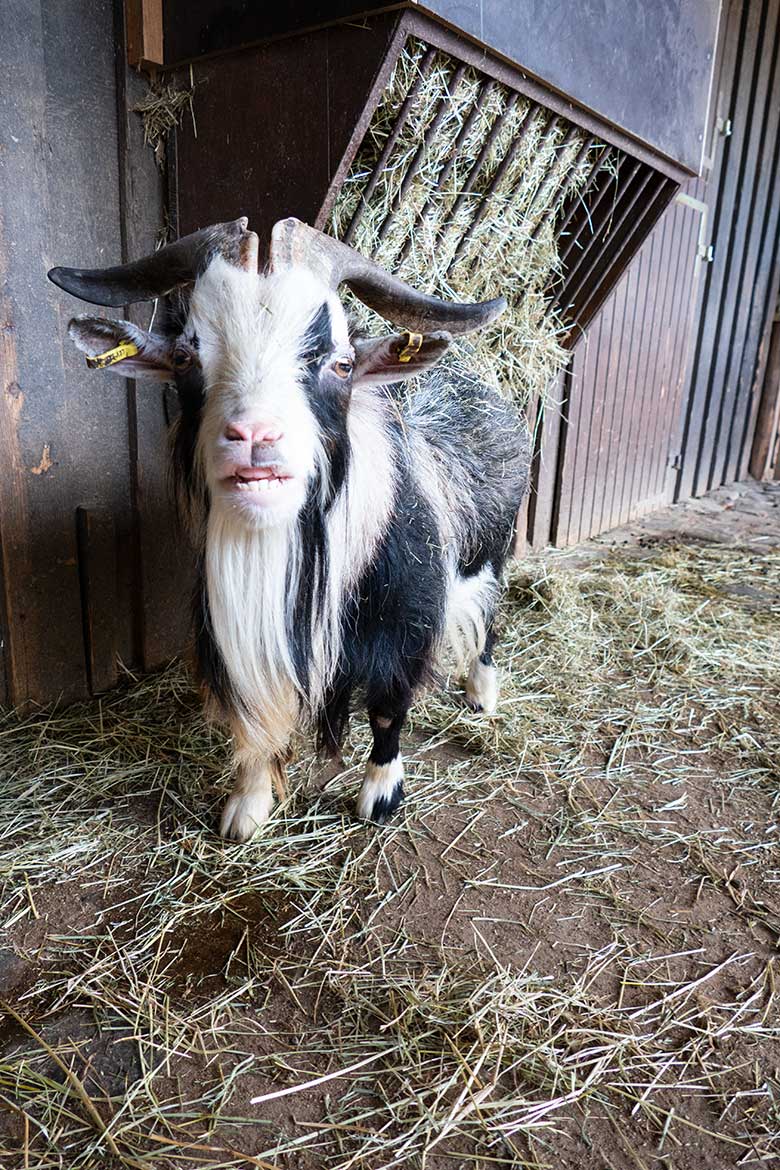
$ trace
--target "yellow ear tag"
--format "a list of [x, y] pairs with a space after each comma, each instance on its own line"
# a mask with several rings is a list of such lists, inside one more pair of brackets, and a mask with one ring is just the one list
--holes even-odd
[[86, 357], [86, 363], [89, 368], [94, 369], [103, 369], [138, 354], [139, 350], [137, 346], [130, 342], [126, 342], [119, 345], [101, 354], [91, 357]]
[[420, 351], [424, 339], [422, 334], [417, 333], [407, 332], [407, 343], [398, 355], [398, 361], [402, 363], [408, 363]]

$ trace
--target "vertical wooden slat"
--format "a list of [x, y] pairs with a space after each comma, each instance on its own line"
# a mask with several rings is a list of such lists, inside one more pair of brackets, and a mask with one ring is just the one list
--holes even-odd
[[667, 421], [671, 389], [669, 382], [671, 331], [668, 315], [677, 258], [680, 243], [677, 230], [677, 207], [673, 203], [665, 217], [664, 240], [658, 272], [659, 289], [653, 329], [654, 335], [653, 359], [648, 368], [648, 381], [651, 397], [651, 404], [639, 483], [638, 497], [644, 508], [653, 502], [652, 485], [659, 454], [660, 436]]
[[702, 301], [702, 309], [697, 340], [692, 362], [687, 416], [684, 434], [683, 462], [677, 488], [677, 499], [699, 494], [707, 488], [711, 445], [705, 442], [707, 429], [712, 433], [715, 412], [719, 403], [714, 374], [716, 353], [721, 339], [723, 298], [727, 291], [731, 260], [732, 226], [743, 168], [742, 146], [747, 132], [747, 116], [751, 105], [753, 66], [758, 54], [757, 38], [764, 13], [764, 3], [744, 4], [734, 3], [730, 9], [726, 34], [726, 61], [724, 67], [724, 84], [731, 87], [727, 111], [733, 133], [719, 139], [717, 165], [709, 187], [713, 195], [712, 238], [714, 242], [714, 260], [708, 267]]
[[772, 57], [773, 74], [766, 104], [767, 119], [760, 157], [756, 161], [756, 184], [753, 199], [755, 219], [751, 229], [745, 263], [740, 321], [735, 348], [735, 359], [731, 376], [735, 387], [734, 405], [722, 454], [724, 459], [720, 477], [724, 483], [732, 482], [738, 477], [753, 400], [752, 391], [757, 350], [766, 321], [768, 292], [771, 288], [774, 266], [774, 251], [780, 219], [780, 196], [778, 192], [778, 178], [780, 163], [780, 22], [778, 19]]
[[697, 209], [677, 207], [677, 216], [681, 223], [681, 234], [674, 279], [675, 297], [670, 311], [673, 334], [671, 348], [673, 359], [670, 375], [671, 398], [668, 413], [668, 424], [665, 429], [663, 449], [657, 462], [656, 478], [653, 490], [656, 498], [671, 503], [676, 479], [677, 443], [679, 434], [682, 390], [686, 379], [692, 333], [696, 280], [701, 268], [701, 259], [696, 255], [702, 213]]
[[[741, 154], [730, 220], [725, 267], [725, 285], [719, 307], [717, 344], [710, 367], [709, 405], [700, 452], [701, 485], [710, 488], [722, 482], [721, 436], [726, 430], [726, 443], [736, 386], [732, 371], [735, 360], [734, 350], [746, 327], [750, 283], [753, 273], [748, 263], [755, 208], [756, 185], [759, 181], [761, 158], [769, 113], [767, 88], [772, 67], [772, 53], [764, 51], [774, 43], [778, 0], [769, 0], [763, 4], [757, 36], [757, 59], [751, 68], [744, 69], [740, 82], [740, 93], [743, 100], [735, 131], [741, 138]], [[715, 251], [722, 245], [718, 239]]]
[[537, 428], [537, 444], [535, 453], [533, 494], [529, 506], [529, 539], [533, 550], [543, 549], [551, 540], [552, 522], [558, 478], [559, 447], [567, 388], [567, 368], [560, 373], [553, 386], [548, 389], [540, 427]]
[[125, 0], [125, 16], [127, 47], [127, 62], [131, 67], [152, 68], [162, 66], [164, 62], [163, 21], [163, 0]]
[[643, 279], [646, 268], [646, 251], [644, 246], [631, 266], [627, 275], [627, 304], [632, 307], [626, 321], [626, 334], [623, 341], [624, 364], [619, 372], [619, 420], [610, 489], [605, 495], [600, 525], [602, 529], [613, 527], [618, 521], [623, 484], [627, 467], [627, 450], [635, 387], [636, 354], [643, 301], [638, 294], [643, 285]]
[[[132, 378], [126, 382], [129, 429], [129, 458], [133, 504], [132, 563], [135, 606], [134, 621], [134, 658], [144, 669], [153, 669], [165, 664], [187, 647], [190, 637], [190, 600], [194, 569], [190, 548], [175, 519], [167, 481], [168, 451], [168, 421], [164, 392], [157, 381]], [[118, 0], [116, 65], [119, 139], [119, 183], [122, 231], [122, 258], [128, 260], [153, 251], [165, 227], [165, 193], [163, 176], [143, 138], [142, 124], [133, 110], [147, 88], [146, 80], [128, 68], [122, 39], [121, 4]], [[128, 309], [130, 320], [147, 329], [155, 306], [144, 304]], [[169, 158], [168, 165], [175, 170], [175, 160]]]
[[78, 507], [77, 512], [77, 532], [84, 643], [90, 690], [92, 694], [99, 694], [111, 688], [117, 681], [119, 648], [116, 635], [115, 613], [118, 605], [117, 587], [116, 538], [113, 516], [107, 508]]
[[627, 280], [624, 276], [610, 298], [610, 326], [602, 370], [599, 376], [602, 392], [603, 405], [600, 414], [598, 432], [593, 436], [591, 462], [588, 475], [587, 496], [587, 506], [583, 517], [582, 538], [600, 530], [601, 506], [609, 471], [612, 443], [619, 402], [617, 380], [622, 334], [624, 322]]
[[624, 444], [626, 453], [625, 468], [620, 485], [620, 490], [613, 516], [615, 522], [621, 524], [628, 520], [632, 505], [631, 487], [639, 451], [641, 417], [644, 404], [644, 378], [650, 344], [652, 340], [652, 306], [648, 290], [652, 287], [651, 276], [660, 238], [661, 228], [657, 225], [644, 245], [641, 253], [644, 264], [643, 279], [636, 296], [641, 300], [641, 312], [634, 344], [634, 353], [630, 410], [624, 432]]

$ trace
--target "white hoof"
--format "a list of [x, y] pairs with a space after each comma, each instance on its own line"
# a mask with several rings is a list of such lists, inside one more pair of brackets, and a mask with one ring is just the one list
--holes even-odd
[[465, 693], [468, 704], [476, 711], [481, 711], [487, 714], [495, 714], [498, 698], [498, 678], [495, 666], [482, 663], [479, 658], [475, 658], [471, 665], [465, 687]]
[[251, 839], [256, 831], [270, 816], [273, 806], [273, 795], [270, 788], [262, 787], [249, 792], [233, 791], [224, 808], [221, 820], [220, 833], [222, 837], [241, 842], [245, 842]]
[[400, 754], [387, 765], [378, 765], [369, 761], [366, 767], [366, 775], [357, 802], [357, 813], [360, 818], [384, 824], [401, 803], [404, 794], [403, 789], [404, 772], [402, 756]]

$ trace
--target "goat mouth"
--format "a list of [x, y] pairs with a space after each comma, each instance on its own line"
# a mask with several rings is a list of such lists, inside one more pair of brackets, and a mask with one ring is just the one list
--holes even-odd
[[264, 467], [240, 468], [222, 482], [228, 490], [253, 496], [270, 496], [292, 481], [292, 476], [286, 474], [273, 465]]

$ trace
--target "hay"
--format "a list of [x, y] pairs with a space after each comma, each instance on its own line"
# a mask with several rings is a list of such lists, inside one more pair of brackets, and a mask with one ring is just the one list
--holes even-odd
[[[118, 1166], [294, 1167], [298, 1170], [455, 1166], [650, 1165], [694, 1147], [709, 1165], [766, 1164], [780, 1152], [776, 1073], [780, 1036], [776, 997], [780, 690], [780, 553], [659, 544], [570, 570], [563, 559], [519, 565], [511, 576], [498, 658], [505, 678], [498, 716], [490, 721], [465, 711], [455, 687], [417, 703], [407, 744], [409, 801], [396, 824], [380, 832], [353, 821], [351, 810], [368, 741], [361, 721], [341, 772], [325, 775], [306, 751], [293, 766], [290, 797], [248, 847], [223, 845], [213, 832], [228, 780], [228, 745], [203, 722], [186, 674], [178, 666], [91, 705], [0, 722], [2, 919], [21, 974], [3, 993], [31, 1033], [6, 1016], [0, 1094], [13, 1113], [0, 1138], [3, 1166], [105, 1170], [112, 1142]], [[335, 1073], [317, 1088], [281, 1095]]]
[[[554, 231], [555, 217], [563, 202], [580, 188], [601, 144], [594, 144], [579, 157], [584, 136], [577, 132], [565, 142], [566, 128], [560, 124], [547, 134], [541, 112], [529, 115], [529, 103], [499, 84], [488, 86], [480, 73], [468, 68], [458, 80], [456, 63], [444, 53], [436, 53], [429, 71], [420, 70], [428, 46], [411, 39], [401, 54], [332, 212], [330, 230], [341, 239], [357, 210], [360, 214], [352, 245], [417, 287], [459, 300], [484, 299], [504, 294], [510, 309], [495, 324], [459, 347], [457, 357], [524, 406], [545, 392], [568, 358], [558, 341], [565, 329], [543, 291], [559, 267]], [[407, 119], [369, 198], [364, 199], [368, 182], [405, 100], [420, 77], [424, 77]], [[411, 178], [409, 171], [428, 130], [438, 117], [436, 131], [423, 151], [419, 168]], [[494, 126], [499, 128], [479, 168], [475, 166]], [[372, 324], [371, 314], [356, 304], [355, 311], [363, 326]], [[455, 254], [470, 231], [459, 259]]]
[[152, 149], [158, 166], [163, 167], [167, 139], [172, 130], [180, 125], [185, 112], [189, 111], [193, 126], [193, 134], [197, 137], [193, 100], [195, 88], [192, 67], [190, 67], [190, 86], [181, 89], [175, 82], [151, 81], [144, 97], [132, 109], [141, 116], [145, 144]]

